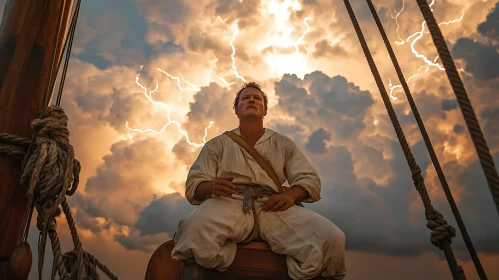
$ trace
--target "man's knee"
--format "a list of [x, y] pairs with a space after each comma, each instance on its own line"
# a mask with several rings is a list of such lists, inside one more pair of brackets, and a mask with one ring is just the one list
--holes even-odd
[[329, 246], [328, 246], [330, 251], [331, 250], [337, 254], [340, 253], [344, 254], [346, 239], [345, 234], [340, 230], [336, 226], [334, 230], [329, 230], [327, 236], [327, 242]]

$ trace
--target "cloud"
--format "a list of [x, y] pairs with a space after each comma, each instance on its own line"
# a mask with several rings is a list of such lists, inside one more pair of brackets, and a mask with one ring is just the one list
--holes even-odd
[[499, 43], [499, 1], [495, 6], [493, 10], [487, 15], [486, 20], [486, 21], [478, 25], [477, 30], [479, 32], [490, 39], [491, 40], [496, 43]]
[[316, 58], [327, 57], [332, 58], [334, 57], [348, 55], [348, 53], [345, 49], [338, 45], [330, 45], [328, 41], [324, 39], [315, 44], [315, 50], [313, 54]]
[[97, 168], [95, 175], [89, 178], [85, 189], [86, 194], [79, 199], [79, 204], [86, 213], [94, 217], [102, 217], [120, 225], [132, 226], [138, 218], [138, 213], [153, 199], [153, 195], [160, 192], [153, 187], [157, 180], [160, 179], [159, 175], [163, 172], [172, 168], [167, 156], [165, 144], [157, 140], [148, 137], [147, 139], [132, 143], [125, 141], [119, 142], [114, 144], [111, 149], [111, 153], [103, 158], [103, 164]]
[[483, 44], [472, 40], [468, 38], [461, 38], [456, 43], [452, 49], [452, 53], [455, 58], [464, 58], [466, 62], [465, 70], [475, 75], [478, 79], [487, 80], [493, 79], [499, 77], [499, 70], [495, 65], [499, 65], [499, 53], [496, 46], [488, 44]]
[[326, 150], [326, 140], [330, 140], [331, 139], [330, 134], [322, 128], [319, 128], [312, 133], [305, 144], [305, 148], [309, 151], [313, 153], [324, 153]]
[[358, 136], [365, 127], [364, 119], [368, 113], [368, 109], [372, 106], [374, 102], [369, 92], [361, 90], [352, 83], [348, 82], [345, 78], [340, 76], [330, 77], [319, 71], [314, 71], [313, 73], [305, 75], [304, 80], [300, 79], [295, 75], [284, 75], [282, 79], [275, 83], [275, 91], [278, 98], [278, 107], [285, 112], [289, 112], [296, 120], [298, 124], [313, 127], [318, 125], [326, 130], [331, 132], [331, 140], [335, 142], [340, 141], [342, 142], [351, 140]]
[[160, 233], [168, 233], [168, 235], [172, 237], [177, 230], [179, 221], [187, 217], [194, 209], [194, 207], [190, 205], [184, 197], [177, 193], [168, 194], [154, 200], [140, 212], [139, 217], [134, 227], [140, 231], [140, 235], [152, 235]]
[[[190, 132], [190, 140], [201, 144], [205, 134], [205, 128], [209, 126], [210, 120], [215, 122], [207, 131], [206, 141], [222, 133], [227, 130], [231, 130], [239, 125], [233, 109], [233, 103], [235, 96], [234, 90], [230, 91], [226, 88], [221, 87], [215, 83], [210, 83], [208, 86], [204, 87], [194, 95], [194, 101], [189, 104], [189, 112], [186, 114], [187, 118], [185, 125], [186, 129]], [[199, 148], [191, 146], [183, 139], [176, 143], [172, 150], [178, 160], [182, 161], [186, 166], [190, 167], [199, 153]]]
[[[383, 252], [395, 255], [412, 256], [433, 249], [428, 239], [429, 230], [425, 227], [426, 223], [420, 197], [415, 189], [408, 164], [398, 141], [381, 135], [371, 133], [373, 124], [368, 122], [376, 104], [368, 91], [363, 91], [340, 76], [331, 77], [319, 72], [314, 72], [301, 79], [293, 75], [284, 75], [282, 79], [274, 84], [279, 109], [290, 114], [296, 121], [296, 125], [286, 125], [276, 121], [275, 128], [283, 128], [291, 138], [298, 142], [298, 146], [306, 152], [321, 176], [323, 182], [322, 201], [307, 206], [325, 216], [336, 224], [346, 233], [348, 250], [359, 250], [371, 252]], [[410, 144], [412, 152], [426, 179], [432, 169], [426, 148], [414, 123], [414, 118], [405, 103], [396, 103], [395, 108], [407, 134], [412, 140]], [[416, 101], [425, 122], [443, 122], [450, 117], [445, 112], [455, 112], [458, 104], [426, 91], [416, 92]], [[484, 244], [494, 242], [495, 225], [486, 226], [473, 222], [469, 217], [465, 216], [468, 225], [483, 228], [478, 243]], [[457, 226], [445, 200], [445, 195], [434, 200], [434, 207], [442, 212], [447, 220], [457, 229]], [[427, 180], [426, 185], [430, 193], [437, 192], [435, 182]], [[450, 181], [462, 181], [456, 172], [446, 173]], [[466, 208], [480, 200], [475, 201], [461, 201], [460, 207]], [[465, 250], [462, 241], [454, 241], [457, 251]], [[486, 215], [490, 210], [481, 209], [470, 215]], [[488, 252], [497, 252], [499, 247], [489, 247]], [[456, 170], [456, 167], [447, 166], [445, 170]], [[465, 189], [470, 190], [471, 186], [464, 184]], [[439, 135], [436, 140], [441, 140], [441, 131]], [[418, 133], [420, 138], [411, 136]], [[394, 134], [392, 127], [390, 136]]]
[[458, 108], [458, 104], [456, 100], [442, 100], [441, 104], [441, 108], [445, 111], [449, 111]]
[[154, 54], [153, 50], [150, 45], [146, 44], [144, 39], [147, 31], [147, 24], [144, 16], [139, 13], [136, 4], [131, 0], [126, 0], [118, 2], [105, 2], [94, 0], [82, 4], [79, 17], [77, 28], [75, 32], [75, 40], [72, 53], [72, 56], [79, 59], [93, 64], [100, 69], [105, 69], [115, 64], [137, 67], [146, 59]]

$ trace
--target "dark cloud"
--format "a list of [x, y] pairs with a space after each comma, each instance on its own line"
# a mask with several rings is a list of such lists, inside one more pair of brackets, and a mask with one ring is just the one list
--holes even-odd
[[75, 37], [74, 50], [72, 56], [86, 62], [91, 63], [100, 69], [104, 69], [117, 64], [137, 67], [141, 61], [147, 60], [153, 53], [152, 47], [145, 42], [145, 37], [147, 30], [147, 23], [145, 17], [138, 12], [136, 4], [131, 0], [125, 0], [117, 2], [106, 2], [95, 0], [82, 2], [77, 28], [75, 32]]
[[472, 40], [468, 38], [459, 38], [452, 49], [452, 54], [455, 59], [463, 58], [466, 62], [465, 70], [473, 74], [477, 78], [481, 80], [490, 80], [499, 77], [499, 60], [499, 53], [497, 47], [490, 44], [483, 44]]
[[485, 36], [489, 37], [488, 38], [496, 43], [499, 43], [499, 1], [495, 6], [491, 13], [487, 15], [486, 20], [486, 21], [478, 25], [477, 30], [479, 32]]
[[[313, 132], [304, 137], [303, 132], [298, 126], [284, 126], [292, 139], [307, 139], [298, 144], [300, 148], [304, 149], [317, 169], [323, 181], [322, 201], [307, 206], [327, 217], [336, 224], [347, 234], [347, 249], [386, 253], [397, 255], [416, 255], [426, 251], [438, 250], [433, 247], [428, 238], [430, 232], [426, 227], [426, 221], [423, 210], [413, 210], [408, 206], [421, 201], [413, 182], [410, 169], [399, 142], [376, 135], [360, 141], [357, 137], [364, 126], [364, 121], [374, 101], [368, 91], [362, 91], [344, 78], [339, 76], [331, 78], [318, 72], [307, 75], [302, 80], [293, 75], [286, 75], [279, 81], [275, 83], [276, 94], [279, 98], [278, 106], [285, 111], [290, 112], [297, 119], [297, 124], [310, 127]], [[416, 102], [425, 121], [431, 118], [445, 119], [444, 111], [457, 107], [456, 102], [452, 102], [424, 91], [416, 95]], [[430, 161], [424, 142], [420, 141], [411, 146], [411, 150], [425, 177]], [[412, 112], [406, 112], [407, 103], [395, 106], [400, 122], [406, 126], [413, 122], [411, 129], [417, 129]], [[457, 228], [456, 223], [445, 201], [439, 200], [434, 201], [434, 207], [443, 213], [446, 219]], [[483, 229], [482, 242], [491, 242], [493, 238], [494, 226]], [[332, 146], [326, 147], [323, 142], [330, 130]], [[463, 241], [455, 240], [455, 244], [459, 251], [464, 250]], [[448, 177], [455, 179], [458, 174], [450, 173]], [[472, 221], [468, 221], [475, 227], [482, 227]], [[320, 150], [320, 156], [313, 153]], [[316, 149], [311, 149], [313, 142]], [[485, 116], [493, 116], [491, 112]], [[487, 215], [484, 211], [479, 215]], [[338, 141], [343, 139], [351, 141]]]
[[331, 138], [331, 134], [323, 129], [324, 128], [319, 128], [311, 134], [311, 135], [308, 139], [308, 140], [305, 144], [305, 148], [309, 151], [313, 153], [324, 153], [326, 150], [326, 140], [330, 140]]
[[136, 0], [136, 6], [139, 11], [150, 21], [162, 24], [173, 23], [179, 23], [181, 24], [188, 20], [192, 12], [192, 8], [185, 1], [169, 0]]
[[106, 114], [109, 110], [111, 106], [111, 96], [109, 95], [98, 94], [94, 92], [90, 91], [88, 92], [79, 92], [74, 96], [76, 104], [83, 110], [88, 113], [92, 114], [95, 118], [99, 119], [103, 119]]
[[114, 239], [127, 249], [130, 250], [136, 250], [145, 252], [151, 254], [155, 250], [162, 244], [173, 238], [166, 233], [160, 233], [152, 235], [140, 235], [137, 230], [133, 230], [126, 235], [124, 234], [117, 234]]
[[483, 111], [481, 115], [487, 121], [484, 127], [483, 126], [484, 132], [488, 137], [488, 135], [497, 137], [499, 134], [499, 108], [495, 107], [497, 108], [489, 108]]
[[275, 83], [275, 92], [279, 99], [278, 104], [279, 108], [295, 117], [298, 123], [307, 125], [312, 128], [317, 128], [322, 127], [326, 130], [331, 132], [333, 140], [347, 141], [353, 139], [358, 136], [365, 127], [364, 121], [369, 109], [374, 102], [369, 92], [360, 90], [358, 86], [348, 82], [344, 77], [336, 76], [331, 78], [319, 71], [305, 75], [303, 81], [295, 75], [285, 74], [281, 80]]
[[453, 130], [456, 134], [460, 134], [464, 132], [465, 131], [465, 127], [463, 125], [457, 124], [455, 126], [454, 124]]
[[348, 55], [348, 53], [344, 48], [337, 44], [338, 45], [330, 45], [330, 43], [325, 39], [323, 39], [315, 44], [315, 51], [313, 52], [313, 56], [317, 58], [326, 57], [339, 57]]
[[141, 235], [153, 235], [159, 233], [166, 232], [172, 237], [177, 230], [179, 221], [189, 215], [194, 210], [194, 206], [190, 205], [184, 197], [177, 193], [164, 195], [160, 198], [154, 200], [140, 212], [138, 220], [135, 224], [135, 228], [139, 230]]
[[458, 104], [456, 100], [452, 99], [444, 99], [446, 100], [442, 100], [441, 104], [441, 108], [445, 111], [450, 111], [455, 109], [458, 108]]
[[[463, 193], [462, 200], [459, 206], [465, 223], [477, 251], [490, 253], [499, 251], [499, 235], [496, 234], [499, 232], [499, 224], [497, 220], [497, 211], [482, 168], [479, 161], [475, 160], [465, 167], [454, 161], [443, 166], [444, 170], [452, 170], [456, 177], [456, 181], [463, 185], [467, 191]], [[449, 210], [442, 213], [456, 226]], [[464, 243], [459, 240], [456, 245], [460, 250], [465, 250]], [[495, 163], [499, 162], [499, 153], [497, 153], [492, 156]]]

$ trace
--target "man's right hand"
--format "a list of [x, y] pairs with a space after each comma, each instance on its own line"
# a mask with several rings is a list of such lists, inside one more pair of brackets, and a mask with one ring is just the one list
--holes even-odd
[[232, 177], [220, 177], [210, 182], [211, 190], [211, 194], [212, 194], [217, 197], [223, 196], [230, 197], [235, 193], [236, 189], [235, 185], [231, 182], [234, 178]]

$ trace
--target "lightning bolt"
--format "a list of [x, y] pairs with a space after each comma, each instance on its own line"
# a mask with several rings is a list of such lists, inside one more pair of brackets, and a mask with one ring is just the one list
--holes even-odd
[[219, 16], [218, 15], [218, 20], [222, 23], [227, 23], [225, 22], [229, 19], [228, 18], [224, 20], [221, 20], [223, 19]]
[[217, 75], [215, 76], [222, 81], [227, 87], [230, 87], [232, 85], [236, 83], [234, 82], [228, 83], [225, 79]]
[[158, 135], [164, 132], [165, 129], [171, 124], [176, 124], [178, 129], [180, 133], [184, 135], [188, 144], [194, 146], [198, 147], [202, 146], [206, 143], [206, 139], [208, 131], [211, 127], [214, 122], [211, 120], [209, 126], [205, 128], [205, 134], [203, 138], [203, 143], [195, 143], [190, 141], [188, 133], [184, 130], [181, 129], [181, 125], [177, 121], [171, 120], [170, 115], [170, 111], [168, 107], [165, 103], [160, 102], [152, 100], [152, 95], [158, 88], [158, 82], [154, 90], [150, 91], [144, 86], [139, 82], [139, 78], [140, 74], [137, 74], [135, 83], [144, 90], [144, 95], [152, 104], [162, 106], [167, 112], [168, 122], [164, 125], [162, 129], [158, 131], [150, 128], [144, 129], [131, 128], [126, 120], [126, 128], [134, 132], [138, 132], [143, 133], [150, 132], [154, 133]]
[[[307, 22], [312, 17], [306, 17], [303, 22], [306, 25], [307, 29], [297, 41], [293, 44], [296, 50], [295, 54], [298, 55], [299, 51], [298, 44], [303, 40], [306, 35], [306, 34], [310, 32], [310, 27]], [[308, 60], [309, 55], [309, 51], [308, 48], [304, 47], [304, 48], [307, 52], [307, 54], [304, 63], [306, 64]]]
[[185, 81], [182, 77], [182, 80], [187, 84], [192, 87], [183, 88], [180, 84], [180, 78], [178, 77], [173, 76], [167, 72], [159, 68], [157, 68], [158, 71], [163, 73], [170, 77], [172, 80], [176, 80], [178, 86], [181, 91], [200, 91], [201, 89], [190, 83]]
[[[425, 30], [425, 26], [426, 22], [422, 20], [421, 26], [421, 30], [412, 34], [408, 36], [406, 40], [401, 39], [399, 32], [399, 26], [398, 19], [403, 10], [404, 10], [405, 2], [403, 2], [403, 5], [400, 11], [394, 15], [392, 14], [391, 16], [395, 21], [397, 25], [396, 33], [398, 38], [401, 41], [396, 41], [395, 44], [400, 46], [410, 42], [412, 40], [410, 47], [413, 54], [418, 58], [424, 61], [425, 65], [421, 66], [418, 70], [417, 73], [410, 77], [407, 82], [419, 76], [422, 67], [426, 66], [426, 72], [428, 72], [430, 66], [435, 67], [441, 71], [445, 71], [445, 68], [437, 62], [438, 56], [431, 62], [425, 55], [421, 54], [416, 50], [415, 46], [418, 41], [422, 38], [424, 34], [429, 34], [429, 32]], [[393, 85], [390, 79], [389, 80], [390, 97], [394, 100], [398, 99], [394, 96], [392, 94], [394, 90], [403, 87], [400, 85]], [[462, 20], [464, 16], [464, 11], [460, 18], [444, 22], [439, 23], [438, 25], [447, 25], [458, 22]], [[435, 0], [431, 0], [433, 1], [428, 5], [431, 7], [435, 4]]]
[[233, 44], [234, 41], [239, 31], [237, 24], [237, 19], [234, 24], [232, 26], [233, 29], [235, 29], [233, 36], [230, 42], [230, 44], [232, 48], [232, 56], [231, 54], [232, 62], [232, 68], [236, 77], [240, 79], [246, 83], [247, 81], [243, 77], [239, 75], [235, 64], [235, 58], [236, 50]]
[[391, 17], [395, 20], [397, 26], [396, 31], [396, 33], [400, 41], [396, 42], [394, 42], [398, 45], [400, 45], [404, 43], [404, 41], [405, 40], [401, 39], [399, 32], [400, 26], [398, 22], [398, 18], [404, 9], [405, 5], [405, 3], [403, 0], [403, 4], [401, 10], [397, 13], [394, 7], [394, 12], [396, 12], [396, 13], [395, 17], [392, 13]]

